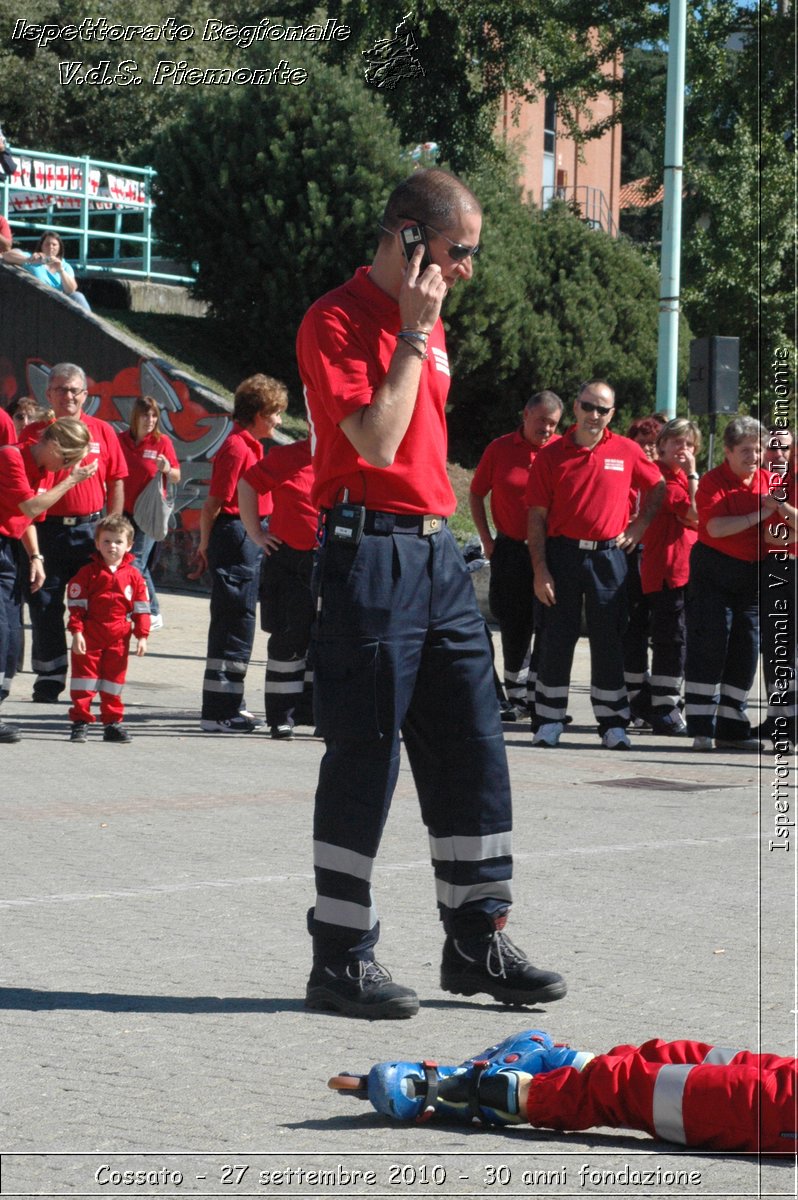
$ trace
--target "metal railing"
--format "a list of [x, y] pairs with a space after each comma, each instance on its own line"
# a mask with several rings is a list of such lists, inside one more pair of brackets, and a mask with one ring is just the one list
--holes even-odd
[[554, 201], [561, 201], [568, 205], [575, 214], [592, 227], [602, 229], [614, 237], [618, 237], [618, 230], [610, 207], [602, 190], [598, 188], [585, 185], [575, 186], [558, 186], [544, 186], [541, 190], [541, 208], [545, 210]]
[[10, 152], [17, 166], [15, 174], [0, 181], [0, 210], [11, 226], [17, 246], [33, 245], [45, 230], [58, 233], [62, 238], [78, 243], [79, 251], [69, 259], [83, 273], [108, 274], [186, 284], [193, 282], [193, 277], [152, 270], [157, 243], [151, 226], [154, 209], [153, 184], [157, 172], [151, 167], [137, 167], [82, 157], [67, 156], [14, 147]]

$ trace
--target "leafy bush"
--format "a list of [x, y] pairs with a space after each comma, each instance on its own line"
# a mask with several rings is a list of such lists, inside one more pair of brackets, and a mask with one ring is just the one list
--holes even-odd
[[[533, 393], [549, 387], [562, 396], [568, 410], [581, 379], [604, 377], [615, 386], [619, 413], [615, 423], [655, 409], [658, 317], [658, 274], [634, 245], [589, 227], [564, 205], [556, 204], [544, 213], [522, 199], [509, 162], [505, 173], [495, 171], [469, 181], [484, 206], [484, 252], [477, 261], [473, 279], [466, 289], [454, 289], [445, 312], [454, 367], [450, 419], [453, 455], [465, 462], [473, 461], [489, 439], [513, 428], [525, 401]], [[684, 322], [681, 337], [682, 377], [686, 379], [689, 332]]]
[[358, 82], [314, 59], [306, 82], [300, 86], [224, 88], [209, 96], [207, 87], [154, 145], [161, 194], [156, 217], [158, 234], [175, 254], [198, 264], [197, 296], [210, 302], [213, 313], [234, 331], [241, 355], [242, 375], [257, 368], [297, 383], [293, 341], [305, 309], [324, 292], [346, 280], [359, 265], [370, 260], [377, 242], [379, 219], [388, 193], [405, 174], [399, 139], [379, 100]]

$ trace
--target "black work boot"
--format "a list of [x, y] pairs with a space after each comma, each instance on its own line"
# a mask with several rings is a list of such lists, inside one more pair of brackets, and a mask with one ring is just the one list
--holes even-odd
[[447, 935], [444, 945], [441, 972], [441, 989], [455, 994], [472, 995], [483, 992], [504, 1003], [511, 1005], [525, 1005], [555, 1001], [563, 997], [568, 989], [561, 975], [534, 967], [523, 952], [513, 944], [503, 931], [507, 918], [507, 909], [493, 915], [482, 912], [468, 912], [455, 932]]
[[419, 1006], [417, 994], [411, 989], [394, 983], [389, 972], [374, 960], [350, 959], [334, 965], [314, 965], [307, 983], [305, 1009], [335, 1011], [347, 1016], [371, 1019], [399, 1019], [412, 1017], [417, 1013]]

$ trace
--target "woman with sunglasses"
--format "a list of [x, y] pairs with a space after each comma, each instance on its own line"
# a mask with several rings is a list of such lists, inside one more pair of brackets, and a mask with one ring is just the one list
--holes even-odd
[[[39, 549], [35, 522], [69, 490], [95, 473], [98, 464], [81, 465], [89, 445], [89, 431], [81, 422], [67, 418], [48, 425], [36, 442], [23, 448], [16, 446], [0, 446], [0, 701], [8, 695], [19, 657], [21, 627], [20, 608], [24, 580], [32, 594], [40, 588], [45, 579], [46, 567]], [[0, 742], [17, 742], [20, 735], [16, 728], [0, 722]], [[54, 484], [54, 473], [69, 467], [69, 471], [58, 484]]]

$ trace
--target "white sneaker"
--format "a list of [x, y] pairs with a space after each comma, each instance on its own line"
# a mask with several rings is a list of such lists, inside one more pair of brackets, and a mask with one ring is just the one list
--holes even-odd
[[532, 741], [532, 745], [537, 745], [549, 748], [556, 748], [564, 728], [563, 722], [549, 722], [540, 726], [534, 735]]
[[603, 747], [612, 750], [626, 751], [631, 749], [631, 743], [623, 727], [610, 727], [601, 738]]
[[162, 614], [156, 614], [151, 616], [150, 623], [150, 632], [156, 631], [162, 629], [164, 625]]
[[712, 738], [707, 736], [696, 736], [693, 740], [692, 749], [696, 751], [705, 752], [711, 752], [714, 748]]

